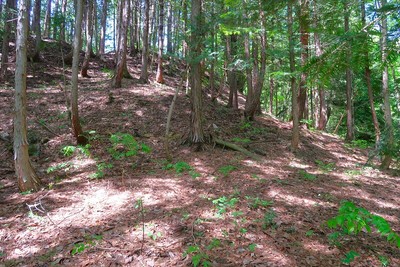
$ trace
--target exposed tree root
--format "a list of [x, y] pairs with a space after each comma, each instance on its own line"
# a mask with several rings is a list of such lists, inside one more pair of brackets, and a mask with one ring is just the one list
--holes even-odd
[[261, 157], [254, 153], [244, 148], [232, 143], [224, 141], [220, 139], [214, 138], [213, 140], [216, 144], [220, 146], [229, 148], [233, 150], [238, 151], [251, 158], [258, 161], [262, 161], [262, 157]]

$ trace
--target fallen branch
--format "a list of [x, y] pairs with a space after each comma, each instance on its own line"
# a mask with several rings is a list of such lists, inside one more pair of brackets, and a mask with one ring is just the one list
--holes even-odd
[[254, 153], [246, 149], [235, 144], [231, 143], [218, 139], [214, 139], [214, 142], [218, 145], [229, 148], [233, 150], [238, 151], [251, 158], [258, 161], [262, 161], [262, 158]]
[[58, 137], [62, 136], [56, 133], [55, 132], [55, 131], [49, 128], [45, 123], [40, 121], [36, 119], [35, 121], [45, 129], [52, 134]]

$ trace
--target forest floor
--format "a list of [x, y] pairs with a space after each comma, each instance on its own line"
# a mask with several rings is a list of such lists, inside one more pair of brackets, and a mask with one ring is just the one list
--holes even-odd
[[[302, 129], [300, 149], [295, 154], [290, 151], [291, 125], [264, 114], [252, 122], [242, 121], [241, 112], [227, 108], [224, 93], [217, 103], [211, 103], [209, 95], [204, 98], [206, 132], [257, 153], [262, 160], [250, 159], [242, 153], [210, 143], [198, 151], [182, 142], [189, 131], [190, 103], [182, 85], [185, 71], [181, 65], [168, 60], [165, 73], [166, 85], [138, 83], [140, 69], [139, 60], [130, 58], [127, 66], [134, 79], [124, 80], [122, 89], [110, 89], [110, 62], [94, 60], [89, 71], [92, 78], [80, 78], [79, 106], [82, 124], [90, 139], [90, 147], [76, 147], [70, 128], [66, 106], [61, 59], [57, 54], [44, 51], [42, 63], [29, 63], [28, 78], [28, 115], [29, 139], [33, 146], [31, 159], [44, 185], [42, 191], [19, 193], [14, 174], [12, 147], [11, 141], [13, 101], [12, 78], [0, 90], [0, 219], [0, 266], [189, 266], [198, 262], [203, 266], [342, 266], [347, 259], [351, 262], [351, 250], [358, 253], [349, 266], [400, 266], [400, 250], [375, 231], [337, 237], [334, 229], [327, 228], [327, 220], [337, 215], [342, 201], [348, 200], [387, 220], [395, 232], [400, 233], [400, 216], [399, 171], [380, 172], [375, 163], [366, 166], [369, 151], [346, 144], [336, 136], [321, 132]], [[182, 89], [178, 95], [171, 123], [171, 136], [164, 138], [167, 114], [177, 86]], [[124, 143], [113, 143], [109, 138], [117, 133], [127, 134]], [[123, 152], [128, 145], [140, 151], [130, 156]], [[68, 81], [71, 73], [68, 67], [64, 73]], [[155, 80], [154, 67], [149, 80]]]

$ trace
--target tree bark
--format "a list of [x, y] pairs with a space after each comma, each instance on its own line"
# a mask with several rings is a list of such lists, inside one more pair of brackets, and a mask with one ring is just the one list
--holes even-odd
[[237, 78], [236, 71], [234, 67], [233, 65], [232, 67], [233, 60], [233, 56], [234, 56], [236, 51], [235, 47], [237, 42], [237, 35], [233, 34], [226, 36], [226, 46], [227, 68], [227, 76], [229, 88], [229, 92], [228, 107], [235, 109], [238, 109], [238, 97]]
[[163, 60], [163, 53], [164, 37], [163, 33], [164, 25], [164, 0], [159, 0], [159, 18], [158, 39], [158, 62], [156, 78], [156, 82], [159, 83], [163, 84], [164, 83], [163, 72], [163, 66], [162, 68]]
[[299, 19], [300, 31], [301, 53], [301, 65], [302, 69], [300, 80], [298, 96], [299, 116], [299, 121], [304, 120], [302, 119], [307, 119], [306, 111], [307, 99], [307, 86], [306, 88], [307, 76], [308, 76], [306, 72], [303, 68], [307, 63], [308, 59], [308, 55], [309, 29], [309, 0], [300, 0], [300, 6]]
[[86, 46], [85, 55], [81, 70], [81, 76], [83, 77], [90, 78], [89, 74], [88, 76], [88, 71], [91, 53], [92, 53], [92, 48], [93, 28], [93, 0], [86, 0], [86, 30]]
[[73, 133], [74, 137], [76, 138], [77, 144], [84, 145], [86, 144], [88, 140], [83, 134], [83, 133], [79, 118], [78, 105], [78, 83], [79, 61], [79, 55], [81, 48], [82, 19], [83, 15], [83, 0], [77, 0], [77, 7], [75, 23], [75, 28], [73, 56], [72, 68], [71, 81], [72, 88], [71, 89], [71, 121]]
[[148, 83], [148, 64], [149, 36], [149, 0], [144, 0], [144, 10], [143, 12], [144, 18], [143, 34], [142, 41], [143, 45], [142, 48], [142, 63], [140, 79], [142, 83]]
[[173, 15], [172, 4], [171, 1], [168, 5], [168, 11], [167, 28], [167, 53], [172, 54], [173, 50], [172, 49], [172, 25]]
[[126, 68], [126, 64], [127, 42], [127, 32], [129, 21], [130, 0], [124, 0], [119, 3], [121, 6], [120, 10], [122, 11], [121, 18], [121, 24], [119, 36], [120, 40], [118, 41], [119, 45], [117, 53], [117, 60], [116, 69], [113, 81], [113, 87], [118, 88], [122, 87], [122, 79], [124, 75], [124, 72]]
[[62, 0], [61, 13], [61, 20], [60, 37], [60, 41], [65, 42], [66, 40], [66, 18], [67, 0]]
[[[350, 141], [354, 140], [354, 116], [353, 97], [352, 76], [352, 72], [350, 67], [351, 61], [351, 45], [350, 43], [347, 49], [347, 56], [346, 79], [346, 103], [347, 121], [346, 125], [347, 125], [346, 141]], [[344, 25], [344, 29], [346, 33], [349, 32], [349, 16], [350, 16], [348, 7], [349, 3], [347, 1], [345, 4]]]
[[107, 23], [107, 18], [108, 2], [107, 0], [103, 0], [102, 5], [101, 25], [100, 38], [100, 42], [99, 55], [102, 56], [105, 54], [105, 42]]
[[[388, 43], [387, 45], [388, 34], [387, 17], [386, 13], [382, 13], [381, 36], [381, 49], [383, 69], [382, 74], [382, 88], [383, 104], [385, 123], [385, 133], [384, 131], [386, 141], [384, 145], [382, 162], [380, 167], [383, 169], [389, 169], [393, 157], [394, 143], [394, 132], [393, 128], [391, 111], [390, 100], [390, 96], [388, 81]], [[381, 8], [386, 7], [387, 1], [385, 0], [381, 0]]]
[[201, 67], [199, 57], [201, 54], [201, 36], [200, 32], [202, 28], [201, 9], [201, 0], [193, 0], [191, 10], [191, 24], [192, 28], [191, 33], [190, 55], [191, 79], [191, 113], [190, 128], [189, 141], [194, 144], [200, 144], [205, 141], [204, 137], [203, 126], [202, 94], [201, 75]]
[[40, 56], [41, 40], [42, 42], [41, 35], [40, 17], [41, 9], [41, 0], [35, 0], [34, 9], [34, 16], [32, 25], [32, 29], [35, 33], [35, 51], [33, 56], [32, 57], [33, 62], [39, 62], [40, 60]]
[[45, 38], [49, 38], [50, 36], [50, 32], [51, 14], [51, 7], [52, 1], [50, 0], [47, 1], [46, 9], [44, 25], [44, 36]]
[[[300, 139], [299, 128], [299, 111], [298, 102], [297, 98], [298, 94], [295, 77], [295, 57], [294, 53], [293, 32], [293, 19], [292, 10], [293, 0], [289, 0], [288, 3], [287, 14], [288, 25], [289, 47], [289, 58], [291, 77], [290, 82], [291, 86], [292, 98], [292, 111], [293, 123], [292, 130], [291, 147], [292, 151], [298, 150], [299, 143]], [[277, 110], [277, 104], [276, 107]]]
[[22, 0], [19, 4], [18, 18], [17, 23], [16, 57], [15, 82], [15, 105], [14, 128], [14, 159], [15, 169], [19, 190], [23, 192], [31, 190], [38, 190], [40, 185], [40, 181], [29, 159], [27, 135], [26, 109], [27, 105], [26, 84], [27, 54], [28, 21], [27, 12], [27, 5], [29, 0]]
[[7, 0], [6, 2], [4, 22], [4, 30], [2, 44], [2, 49], [0, 74], [0, 78], [4, 81], [7, 77], [8, 61], [9, 51], [9, 41], [11, 33], [12, 23], [11, 21], [12, 15], [11, 9], [15, 9], [14, 2], [15, 4], [14, 0]]

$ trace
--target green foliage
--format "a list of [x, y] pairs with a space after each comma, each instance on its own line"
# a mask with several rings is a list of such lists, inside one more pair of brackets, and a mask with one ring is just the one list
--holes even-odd
[[173, 169], [178, 174], [180, 174], [184, 172], [188, 172], [192, 170], [192, 168], [187, 162], [181, 161], [179, 161], [174, 164], [170, 163], [165, 166], [164, 169], [167, 170]]
[[327, 224], [329, 228], [333, 229], [338, 227], [341, 228], [344, 234], [352, 235], [353, 234], [355, 235], [364, 230], [366, 230], [369, 234], [371, 231], [371, 227], [375, 227], [378, 233], [386, 237], [388, 242], [394, 243], [400, 249], [400, 236], [392, 230], [389, 224], [385, 219], [380, 216], [372, 214], [367, 210], [363, 208], [358, 207], [353, 203], [349, 201], [344, 201], [339, 209], [338, 215], [328, 220]]
[[366, 149], [370, 147], [372, 145], [366, 140], [360, 139], [358, 140], [353, 140], [349, 143], [346, 143], [345, 146], [349, 148], [353, 148]]
[[246, 144], [251, 142], [252, 141], [248, 138], [242, 138], [234, 137], [236, 138], [232, 138], [232, 140], [233, 142], [242, 143]]
[[64, 146], [61, 150], [62, 154], [67, 157], [71, 157], [75, 152], [76, 151], [77, 151], [81, 154], [87, 157], [91, 156], [90, 155], [90, 144], [88, 144], [84, 146]]
[[250, 252], [254, 252], [256, 247], [257, 247], [257, 244], [251, 243], [253, 244], [249, 244], [248, 248]]
[[186, 257], [188, 255], [192, 255], [192, 258], [191, 258], [193, 266], [195, 267], [200, 266], [207, 267], [212, 266], [212, 264], [209, 260], [209, 256], [201, 250], [199, 246], [195, 245], [193, 246], [189, 246], [184, 253], [184, 257]]
[[223, 166], [218, 169], [219, 172], [225, 177], [233, 171], [236, 170], [236, 167], [231, 165], [225, 165], [227, 166]]
[[305, 233], [306, 237], [312, 237], [310, 236], [314, 235], [314, 231], [313, 230], [309, 230]]
[[262, 228], [264, 229], [268, 229], [266, 228], [271, 227], [275, 228], [276, 227], [276, 223], [275, 220], [277, 216], [275, 211], [272, 209], [271, 209], [264, 214]]
[[83, 252], [87, 249], [94, 246], [100, 241], [102, 240], [103, 236], [101, 235], [97, 235], [93, 234], [95, 235], [85, 236], [85, 241], [76, 243], [71, 251], [71, 255], [73, 256], [77, 254], [79, 254]]
[[210, 244], [206, 247], [208, 249], [206, 250], [211, 250], [213, 249], [221, 246], [221, 241], [219, 239], [215, 238], [213, 238]]
[[114, 159], [119, 160], [120, 160], [126, 157], [137, 156], [138, 152], [149, 153], [151, 152], [151, 149], [146, 144], [137, 142], [134, 137], [130, 134], [124, 133], [116, 133], [111, 135], [110, 140], [112, 144], [111, 148], [108, 149], [108, 151]]
[[335, 163], [326, 163], [322, 161], [319, 160], [315, 160], [316, 163], [319, 169], [323, 171], [325, 173], [333, 171], [335, 168]]
[[113, 164], [111, 163], [110, 163], [101, 162], [96, 165], [97, 169], [97, 170], [94, 174], [90, 175], [90, 178], [94, 179], [98, 179], [103, 178], [105, 174], [104, 172], [106, 169], [110, 169], [113, 168]]
[[342, 259], [342, 263], [347, 264], [349, 264], [354, 261], [355, 257], [361, 256], [356, 252], [354, 251], [349, 251], [349, 252], [345, 254], [345, 258]]
[[48, 174], [56, 171], [61, 170], [67, 171], [75, 165], [71, 162], [69, 161], [67, 162], [63, 162], [56, 164], [58, 165], [48, 167], [47, 170], [47, 172]]
[[300, 170], [299, 173], [302, 179], [310, 181], [315, 181], [317, 178], [317, 176], [313, 174], [311, 174], [304, 170]]
[[253, 197], [248, 196], [244, 197], [248, 200], [248, 206], [253, 209], [257, 209], [261, 207], [265, 208], [266, 207], [271, 206], [273, 203], [273, 201], [269, 201], [262, 199], [261, 199], [258, 197]]
[[226, 213], [228, 208], [232, 208], [238, 203], [239, 199], [235, 197], [231, 198], [224, 196], [220, 197], [220, 198], [212, 200], [212, 202], [217, 210], [217, 214], [220, 215]]

